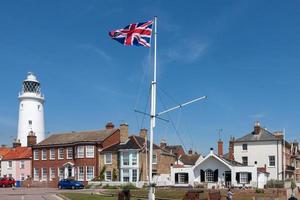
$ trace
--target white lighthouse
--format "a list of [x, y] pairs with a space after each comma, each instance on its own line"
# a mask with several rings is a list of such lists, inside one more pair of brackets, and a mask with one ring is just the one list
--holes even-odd
[[26, 79], [23, 82], [22, 92], [21, 90], [18, 97], [20, 102], [19, 107], [18, 135], [18, 139], [20, 140], [22, 146], [27, 146], [27, 137], [29, 132], [32, 131], [34, 132], [37, 138], [37, 143], [45, 139], [44, 111], [44, 97], [41, 92], [40, 84], [35, 75], [29, 72]]

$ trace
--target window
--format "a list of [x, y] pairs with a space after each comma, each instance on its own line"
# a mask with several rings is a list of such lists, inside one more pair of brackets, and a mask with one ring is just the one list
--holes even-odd
[[25, 167], [25, 162], [26, 161], [22, 160], [20, 162], [20, 169], [24, 169]]
[[67, 150], [67, 159], [72, 159], [73, 157], [73, 148], [72, 147], [68, 147]]
[[129, 178], [129, 170], [127, 169], [123, 169], [123, 182], [129, 182], [130, 181]]
[[109, 153], [105, 154], [105, 158], [103, 159], [105, 159], [104, 163], [105, 161], [105, 164], [112, 164], [112, 153]]
[[58, 151], [58, 159], [64, 159], [64, 149], [63, 148], [59, 148]]
[[176, 173], [175, 176], [175, 183], [178, 184], [188, 184], [188, 173]]
[[94, 167], [92, 166], [87, 166], [86, 175], [87, 173], [87, 180], [90, 180], [94, 178]]
[[47, 168], [42, 168], [42, 180], [47, 180]]
[[247, 144], [242, 144], [242, 148], [243, 150], [247, 150]]
[[155, 154], [153, 154], [153, 158], [152, 162], [153, 164], [157, 164], [157, 155]]
[[269, 156], [269, 165], [270, 167], [274, 167], [275, 165], [275, 156]]
[[46, 149], [42, 149], [42, 160], [47, 160], [47, 150]]
[[108, 181], [112, 181], [112, 175], [111, 171], [106, 171], [105, 174], [105, 180]]
[[36, 106], [38, 107], [38, 111], [42, 110], [40, 109], [41, 107], [41, 105]]
[[86, 146], [86, 157], [89, 158], [94, 158], [94, 146]]
[[85, 167], [82, 166], [78, 167], [78, 179], [79, 181], [83, 181], [84, 179], [84, 168]]
[[134, 152], [132, 154], [132, 164], [133, 166], [137, 165], [137, 154], [138, 153]]
[[84, 158], [84, 146], [78, 146], [77, 149], [77, 158]]
[[39, 180], [39, 172], [38, 168], [34, 168], [34, 172], [33, 177], [34, 175], [34, 180], [37, 181]]
[[211, 169], [207, 169], [205, 172], [205, 181], [208, 182], [214, 182], [214, 173]]
[[132, 172], [132, 182], [137, 182], [137, 169], [133, 169]]
[[20, 177], [21, 181], [24, 181], [25, 180], [25, 176], [24, 173], [21, 173]]
[[32, 120], [29, 120], [28, 123], [31, 127], [32, 124]]
[[63, 179], [64, 177], [64, 168], [58, 168], [58, 172], [59, 180]]
[[248, 157], [242, 157], [242, 164], [246, 166], [248, 165]]
[[128, 166], [129, 164], [129, 153], [127, 152], [123, 152], [123, 164], [124, 166]]
[[246, 172], [241, 172], [240, 175], [240, 183], [244, 184], [247, 183], [248, 183], [248, 173]]
[[50, 149], [50, 160], [55, 160], [55, 149], [51, 148], [53, 149]]
[[49, 179], [51, 180], [55, 178], [55, 168], [50, 168], [49, 172], [50, 171]]
[[8, 168], [12, 168], [12, 161], [8, 161]]
[[39, 160], [39, 150], [37, 149], [35, 150], [34, 151], [34, 160]]

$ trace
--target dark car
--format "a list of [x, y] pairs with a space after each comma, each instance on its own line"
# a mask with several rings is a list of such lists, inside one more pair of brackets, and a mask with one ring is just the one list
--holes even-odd
[[5, 177], [4, 178], [0, 178], [0, 187], [11, 187], [15, 186], [15, 180], [13, 178], [9, 178]]
[[59, 181], [58, 186], [59, 189], [80, 189], [84, 188], [84, 184], [82, 182], [74, 180], [67, 179], [63, 179]]

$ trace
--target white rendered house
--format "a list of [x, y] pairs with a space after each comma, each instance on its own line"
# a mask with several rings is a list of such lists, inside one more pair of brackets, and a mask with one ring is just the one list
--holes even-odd
[[259, 123], [257, 122], [254, 127], [254, 130], [250, 133], [242, 137], [237, 139], [233, 139], [232, 143], [234, 144], [234, 160], [241, 163], [245, 165], [256, 165], [260, 168], [266, 168], [266, 172], [269, 173], [269, 179], [283, 180], [284, 163], [283, 152], [284, 146], [283, 141], [283, 135], [276, 133], [274, 134], [265, 129], [261, 127]]
[[37, 138], [37, 143], [45, 139], [45, 134], [44, 111], [44, 97], [41, 92], [41, 88], [40, 83], [37, 79], [36, 76], [29, 72], [27, 78], [23, 82], [22, 92], [21, 90], [18, 97], [20, 102], [19, 105], [19, 109], [18, 132], [18, 139], [21, 143], [22, 146], [27, 146], [27, 136], [30, 131], [32, 131], [36, 134]]

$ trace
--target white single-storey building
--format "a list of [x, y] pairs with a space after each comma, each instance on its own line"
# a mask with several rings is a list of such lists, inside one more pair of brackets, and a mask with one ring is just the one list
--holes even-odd
[[194, 186], [202, 185], [211, 188], [240, 187], [264, 187], [264, 181], [266, 178], [266, 173], [259, 173], [261, 180], [262, 184], [258, 185], [258, 172], [256, 166], [245, 166], [242, 164], [232, 160], [227, 159], [223, 156], [219, 156], [214, 153], [212, 148], [210, 153], [204, 158], [195, 163], [195, 165], [191, 166], [175, 166], [177, 165], [171, 167], [171, 180], [174, 186]]

